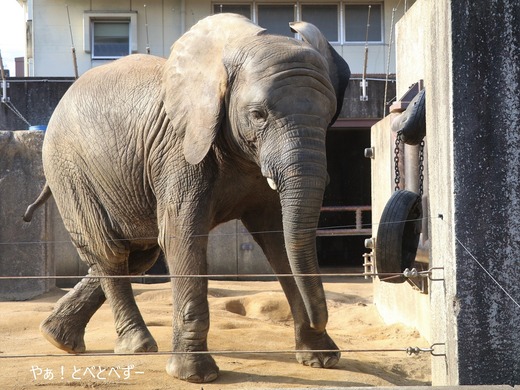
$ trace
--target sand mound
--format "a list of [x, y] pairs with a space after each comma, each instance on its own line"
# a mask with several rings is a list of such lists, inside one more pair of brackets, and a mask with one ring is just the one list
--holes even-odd
[[283, 293], [266, 292], [264, 293], [259, 293], [245, 297], [237, 298], [228, 298], [219, 300], [210, 307], [216, 310], [225, 310], [231, 313], [246, 317], [269, 322], [286, 322], [292, 320], [290, 308]]

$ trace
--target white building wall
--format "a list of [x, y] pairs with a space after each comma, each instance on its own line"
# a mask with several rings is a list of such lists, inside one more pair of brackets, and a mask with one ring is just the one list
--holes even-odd
[[[24, 0], [28, 17], [33, 19], [33, 58], [28, 58], [27, 62], [34, 65], [29, 67], [29, 75], [37, 77], [66, 76], [74, 76], [74, 69], [72, 53], [71, 30], [76, 50], [78, 69], [80, 75], [90, 68], [103, 64], [107, 60], [92, 60], [90, 53], [85, 51], [83, 39], [84, 34], [83, 17], [85, 11], [113, 11], [137, 13], [137, 52], [146, 53], [147, 37], [144, 3], [146, 7], [148, 25], [148, 37], [151, 54], [167, 58], [172, 43], [198, 21], [212, 13], [213, 2], [206, 0], [148, 0], [141, 2], [129, 0], [37, 0]], [[373, 1], [356, 1], [339, 2], [341, 10], [344, 4], [358, 3], [367, 4], [371, 2], [375, 4], [384, 4], [383, 13], [384, 42], [380, 44], [368, 44], [367, 74], [378, 74], [395, 73], [395, 48], [389, 43], [395, 43], [393, 24], [405, 13], [405, 6], [409, 8], [415, 0], [401, 1], [397, 0]], [[341, 43], [333, 45], [340, 54], [346, 58], [353, 73], [363, 73], [365, 44], [350, 44]], [[330, 1], [315, 0], [308, 2], [314, 4], [321, 2], [330, 4]], [[288, 3], [282, 0], [270, 0], [269, 3]], [[70, 29], [67, 13], [67, 4], [70, 17]], [[261, 2], [252, 2], [254, 7]]]

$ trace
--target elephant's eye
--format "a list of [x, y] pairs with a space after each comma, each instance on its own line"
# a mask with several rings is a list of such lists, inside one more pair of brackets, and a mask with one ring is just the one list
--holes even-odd
[[263, 110], [258, 109], [254, 109], [250, 111], [250, 119], [253, 124], [257, 126], [262, 126], [265, 122], [267, 118], [267, 113]]

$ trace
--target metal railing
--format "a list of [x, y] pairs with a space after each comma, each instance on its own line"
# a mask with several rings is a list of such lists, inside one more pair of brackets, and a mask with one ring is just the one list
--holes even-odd
[[[355, 212], [355, 225], [339, 228], [320, 228], [316, 231], [317, 236], [363, 236], [372, 234], [372, 229], [369, 227], [364, 227], [363, 220], [363, 212], [371, 212], [372, 208], [368, 204], [363, 206], [325, 206], [321, 208], [321, 212]], [[371, 226], [371, 221], [365, 225], [367, 226]]]

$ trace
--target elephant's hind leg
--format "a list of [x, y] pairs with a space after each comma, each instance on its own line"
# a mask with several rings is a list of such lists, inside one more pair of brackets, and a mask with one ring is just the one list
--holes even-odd
[[[156, 342], [147, 328], [138, 308], [134, 298], [130, 281], [128, 278], [102, 278], [101, 285], [106, 296], [111, 305], [112, 311], [114, 315], [116, 331], [118, 336], [115, 344], [114, 352], [119, 353], [156, 352], [158, 349]], [[114, 276], [128, 275], [128, 268], [126, 263], [115, 266], [109, 268], [105, 266], [103, 270], [105, 275]]]
[[[92, 275], [89, 269], [88, 277], [82, 280], [70, 291], [58, 301], [53, 311], [49, 317], [41, 323], [40, 330], [46, 339], [55, 346], [69, 353], [80, 353], [86, 350], [84, 339], [85, 327], [93, 315], [106, 300], [105, 295], [101, 287], [99, 279], [91, 277]], [[138, 275], [148, 270], [156, 260], [160, 252], [158, 246], [148, 250], [131, 252], [129, 258], [130, 274]]]
[[[146, 326], [135, 301], [129, 279], [102, 279], [101, 283], [104, 291], [110, 298], [115, 319], [116, 329], [118, 336], [114, 350], [117, 353], [156, 352], [159, 350], [156, 342]], [[147, 250], [137, 251], [131, 252], [127, 263], [121, 264], [118, 268], [109, 270], [109, 273], [114, 275], [135, 274], [139, 274], [149, 269], [155, 263], [161, 251], [157, 245]]]
[[58, 301], [51, 315], [41, 323], [40, 330], [44, 337], [53, 345], [69, 353], [80, 353], [86, 350], [84, 339], [85, 328], [91, 317], [103, 303], [105, 300], [105, 296], [100, 286], [99, 279], [84, 278], [70, 291]]

